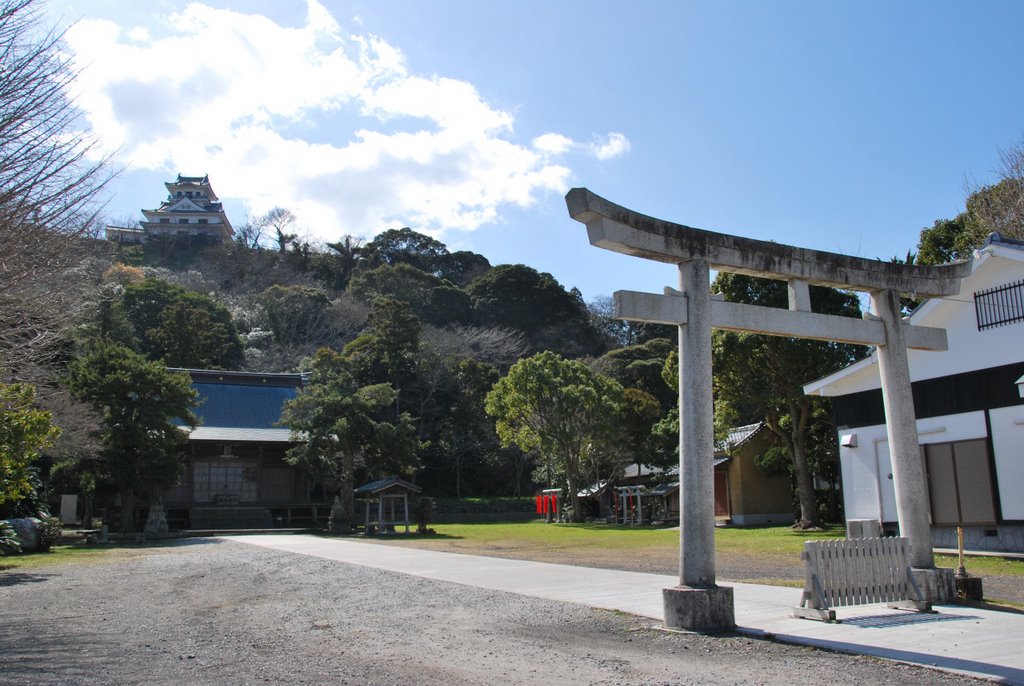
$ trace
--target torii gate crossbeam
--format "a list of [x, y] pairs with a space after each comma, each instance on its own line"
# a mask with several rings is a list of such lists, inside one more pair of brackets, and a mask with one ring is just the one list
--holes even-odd
[[[952, 570], [934, 569], [926, 483], [920, 458], [906, 349], [945, 350], [947, 338], [943, 329], [907, 326], [900, 317], [899, 295], [906, 292], [918, 297], [937, 297], [959, 293], [961, 279], [970, 273], [969, 263], [934, 266], [900, 265], [711, 232], [648, 217], [620, 207], [582, 188], [571, 190], [565, 197], [570, 216], [586, 225], [592, 246], [680, 266], [680, 290], [667, 289], [664, 295], [620, 291], [614, 294], [617, 318], [671, 324], [679, 326], [680, 474], [680, 586], [663, 590], [666, 626], [711, 633], [735, 627], [732, 589], [716, 585], [714, 562], [713, 453], [713, 415], [711, 373], [711, 331], [713, 327], [766, 334], [876, 345], [878, 352], [901, 535], [910, 539], [912, 572], [930, 601], [945, 602], [952, 589]], [[789, 284], [789, 311], [713, 300], [709, 280], [711, 269], [782, 280]], [[878, 317], [860, 320], [811, 313], [808, 287], [812, 284], [870, 293]]]

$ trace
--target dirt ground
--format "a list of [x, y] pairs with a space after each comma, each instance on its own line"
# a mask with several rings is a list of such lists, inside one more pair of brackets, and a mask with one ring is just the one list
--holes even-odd
[[[482, 555], [628, 571], [674, 575], [678, 574], [679, 562], [676, 551], [662, 548], [646, 548], [630, 549], [626, 555], [621, 550], [579, 549], [570, 547], [528, 548], [482, 546], [471, 540], [409, 537], [368, 539], [378, 543], [417, 547], [440, 551]], [[716, 557], [716, 577], [722, 582], [735, 581], [799, 587], [804, 583], [805, 567], [797, 556], [760, 554], [756, 558], [732, 552], [718, 550]], [[1024, 579], [1019, 576], [985, 575], [983, 580], [985, 598], [1024, 604]]]
[[0, 572], [0, 684], [152, 684], [492, 684], [580, 683], [589, 684], [966, 684], [978, 682], [916, 667], [735, 636], [713, 637], [664, 632], [653, 628], [650, 619], [440, 582], [214, 539], [191, 539], [87, 564], [68, 564]]

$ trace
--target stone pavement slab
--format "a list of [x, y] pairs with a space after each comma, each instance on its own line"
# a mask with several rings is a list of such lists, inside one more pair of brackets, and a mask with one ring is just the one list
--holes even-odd
[[[735, 613], [738, 632], [844, 652], [869, 655], [929, 666], [1006, 683], [1024, 685], [1024, 614], [946, 605], [937, 607], [937, 613], [926, 614], [887, 609], [884, 604], [836, 609], [841, 623], [829, 624], [790, 617], [792, 608], [799, 603], [801, 591], [793, 588], [720, 581], [734, 588]], [[679, 583], [675, 576], [650, 574], [440, 552], [352, 540], [302, 535], [254, 535], [226, 537], [233, 541], [460, 584], [619, 611], [663, 621], [662, 589]]]

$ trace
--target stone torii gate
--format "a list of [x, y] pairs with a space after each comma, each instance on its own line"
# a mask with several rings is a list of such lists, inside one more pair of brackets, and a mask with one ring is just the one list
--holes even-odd
[[[663, 590], [666, 626], [710, 633], [735, 627], [732, 588], [716, 585], [715, 571], [713, 484], [713, 422], [711, 328], [877, 346], [900, 532], [910, 540], [912, 573], [929, 601], [945, 603], [952, 588], [952, 571], [934, 568], [926, 480], [920, 455], [906, 349], [946, 350], [946, 330], [909, 325], [902, 321], [899, 297], [902, 292], [918, 297], [938, 297], [959, 294], [960, 280], [971, 272], [969, 262], [937, 266], [900, 265], [705, 231], [649, 217], [611, 203], [582, 187], [569, 191], [566, 201], [570, 217], [586, 225], [590, 243], [596, 247], [678, 266], [680, 289], [666, 288], [664, 295], [624, 291], [613, 293], [616, 318], [679, 326], [680, 470], [680, 584]], [[789, 286], [789, 310], [726, 302], [710, 296], [710, 269], [786, 281]], [[811, 312], [809, 284], [869, 293], [877, 315], [858, 319]]]

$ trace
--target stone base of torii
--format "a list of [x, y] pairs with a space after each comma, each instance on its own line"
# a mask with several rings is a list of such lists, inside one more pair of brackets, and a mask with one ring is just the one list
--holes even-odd
[[[900, 265], [715, 233], [648, 217], [616, 205], [584, 189], [573, 189], [565, 196], [570, 216], [586, 225], [591, 245], [644, 258], [679, 265], [680, 290], [667, 289], [664, 295], [620, 291], [613, 294], [617, 318], [679, 326], [680, 457], [680, 585], [664, 590], [665, 623], [668, 627], [710, 633], [728, 630], [735, 626], [732, 588], [716, 585], [714, 536], [713, 423], [711, 329], [719, 328], [765, 334], [877, 346], [901, 535], [910, 540], [912, 575], [932, 603], [949, 602], [953, 571], [934, 568], [927, 487], [920, 457], [906, 349], [946, 350], [945, 330], [905, 325], [900, 314], [899, 297], [902, 292], [919, 297], [940, 297], [959, 293], [961, 279], [969, 273], [969, 263], [935, 266]], [[789, 311], [714, 300], [710, 293], [710, 269], [782, 280], [789, 284]], [[811, 312], [809, 284], [868, 292], [877, 315], [860, 320]]]

